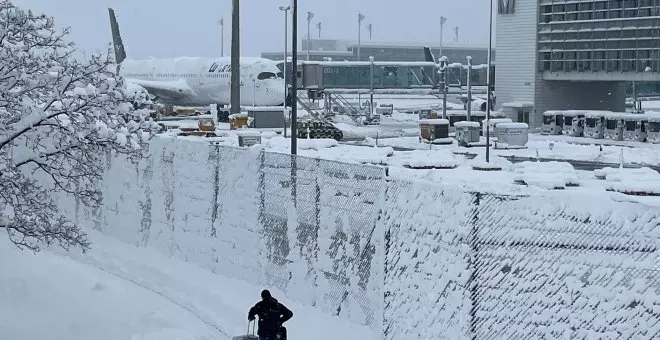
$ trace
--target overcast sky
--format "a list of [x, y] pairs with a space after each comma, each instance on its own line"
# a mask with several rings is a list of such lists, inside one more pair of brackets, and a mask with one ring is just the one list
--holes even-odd
[[[225, 22], [225, 55], [228, 54], [230, 44], [231, 0], [194, 0], [178, 1], [156, 0], [13, 0], [16, 5], [55, 17], [57, 24], [62, 27], [70, 26], [72, 30], [71, 38], [80, 48], [90, 51], [104, 50], [111, 39], [107, 7], [115, 9], [129, 58], [193, 56], [217, 57], [220, 53], [220, 28], [218, 21], [223, 15]], [[322, 21], [322, 37], [357, 40], [357, 12], [367, 15], [364, 24], [373, 24], [373, 41], [419, 43], [437, 46], [439, 42], [440, 18], [441, 14], [449, 18], [445, 26], [444, 42], [449, 42], [453, 37], [453, 27], [460, 26], [460, 43], [487, 44], [489, 0], [299, 0], [299, 37], [307, 34], [306, 11], [316, 12], [312, 24], [312, 37], [316, 36], [315, 23]], [[243, 56], [258, 56], [265, 51], [283, 51], [283, 15], [277, 8], [290, 0], [241, 0], [241, 51]], [[368, 39], [368, 32], [363, 28], [362, 40]]]

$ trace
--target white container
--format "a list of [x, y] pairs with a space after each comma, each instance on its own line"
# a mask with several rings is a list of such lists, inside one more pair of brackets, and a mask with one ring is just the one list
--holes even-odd
[[528, 124], [524, 123], [500, 123], [497, 125], [498, 139], [498, 144], [509, 146], [518, 147], [522, 147], [526, 145], [528, 141], [528, 136], [529, 128]]
[[465, 121], [461, 121], [454, 124], [455, 130], [455, 138], [459, 144], [465, 146], [471, 143], [476, 143], [480, 141], [480, 126], [479, 122]]
[[[502, 123], [510, 123], [513, 121], [509, 118], [491, 118], [488, 122], [488, 124], [483, 123], [482, 134], [484, 136], [486, 136], [486, 127], [488, 127], [489, 131], [490, 138], [494, 138], [497, 139], [497, 124]], [[483, 121], [486, 122], [486, 120]]]

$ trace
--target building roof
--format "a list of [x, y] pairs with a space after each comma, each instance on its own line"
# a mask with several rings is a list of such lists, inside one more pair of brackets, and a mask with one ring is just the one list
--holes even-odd
[[[379, 47], [413, 49], [418, 48], [422, 48], [428, 45], [432, 49], [437, 49], [440, 47], [437, 45], [431, 46], [427, 44], [421, 43], [417, 43], [387, 42], [365, 41], [360, 42], [361, 47]], [[474, 49], [487, 50], [488, 46], [485, 44], [470, 44], [450, 42], [443, 42], [443, 49]], [[351, 41], [347, 44], [351, 47], [355, 47], [358, 45], [357, 41]]]

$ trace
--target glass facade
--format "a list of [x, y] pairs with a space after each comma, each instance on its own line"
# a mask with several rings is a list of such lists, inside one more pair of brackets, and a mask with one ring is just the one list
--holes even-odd
[[[433, 68], [405, 67], [374, 66], [374, 88], [402, 88], [431, 87], [433, 84]], [[353, 88], [357, 87], [361, 88], [370, 86], [370, 66], [323, 66], [323, 84], [325, 88]]]
[[572, 1], [540, 0], [539, 8], [538, 54], [539, 71], [562, 72], [660, 72], [660, 0], [576, 0]]

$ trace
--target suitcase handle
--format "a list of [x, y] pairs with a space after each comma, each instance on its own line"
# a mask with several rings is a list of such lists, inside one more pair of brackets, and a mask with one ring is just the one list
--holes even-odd
[[249, 320], [248, 322], [247, 335], [250, 335], [250, 325], [252, 322], [252, 335], [255, 335], [256, 321], [257, 320]]

